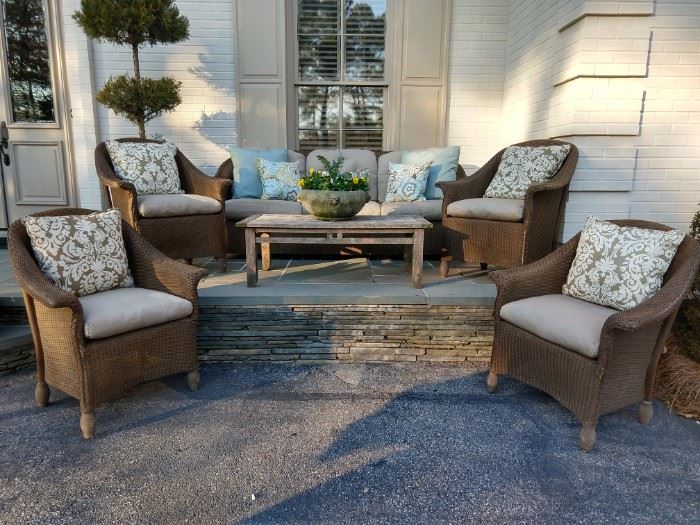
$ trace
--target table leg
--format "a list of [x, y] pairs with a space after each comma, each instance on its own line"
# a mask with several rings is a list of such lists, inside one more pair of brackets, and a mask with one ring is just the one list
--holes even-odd
[[247, 276], [247, 286], [252, 287], [256, 286], [258, 278], [257, 265], [256, 233], [254, 228], [246, 228], [245, 231], [246, 258]]
[[[268, 242], [262, 242], [260, 246], [261, 246], [262, 270], [266, 271], [270, 270], [271, 266], [271, 262], [270, 245]], [[265, 233], [261, 233], [261, 238], [265, 239], [269, 239], [269, 234]]]
[[419, 229], [414, 231], [413, 235], [412, 264], [412, 283], [414, 288], [422, 288], [423, 251], [424, 247], [424, 229]]

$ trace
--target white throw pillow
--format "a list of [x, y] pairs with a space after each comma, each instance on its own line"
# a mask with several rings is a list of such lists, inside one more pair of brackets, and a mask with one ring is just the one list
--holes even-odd
[[389, 176], [386, 195], [385, 202], [403, 202], [422, 201], [426, 200], [425, 193], [429, 172], [432, 162], [427, 162], [419, 164], [403, 164], [389, 163]]
[[175, 157], [177, 150], [176, 146], [170, 143], [136, 142], [120, 142], [113, 140], [108, 140], [105, 144], [111, 159], [115, 173], [118, 177], [134, 184], [137, 194], [180, 194], [185, 192], [181, 189], [179, 174]]
[[121, 215], [117, 209], [85, 215], [47, 216], [34, 217], [29, 216], [22, 219], [31, 242], [35, 257], [42, 271], [58, 287], [77, 296], [84, 296], [120, 287], [132, 287], [134, 283], [130, 272], [122, 234]]
[[664, 276], [685, 236], [683, 232], [676, 230], [664, 231], [642, 228], [621, 226], [589, 216], [583, 228], [575, 256], [562, 292], [567, 295], [598, 304], [622, 310], [633, 308], [652, 296], [661, 288]]
[[560, 168], [571, 148], [569, 144], [538, 147], [511, 146], [505, 149], [495, 175], [485, 192], [484, 197], [489, 198], [500, 198], [523, 199], [532, 183], [545, 182], [553, 178]]

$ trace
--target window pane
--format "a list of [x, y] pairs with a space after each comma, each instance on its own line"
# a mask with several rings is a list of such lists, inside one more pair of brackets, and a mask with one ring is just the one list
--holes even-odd
[[339, 86], [302, 86], [298, 88], [299, 120], [299, 129], [335, 128], [339, 127]]
[[370, 130], [345, 130], [343, 136], [343, 148], [351, 148], [370, 149], [381, 150], [383, 143], [383, 130], [379, 129], [374, 129]]
[[55, 122], [53, 95], [52, 91], [49, 52], [42, 0], [2, 0], [5, 26], [10, 98], [12, 103], [13, 120], [17, 122]]
[[320, 148], [335, 148], [339, 147], [339, 130], [303, 130], [299, 129], [299, 148], [304, 151]]
[[383, 88], [375, 87], [345, 86], [343, 93], [343, 128], [347, 129], [354, 128], [383, 128]]
[[299, 60], [298, 64], [300, 80], [339, 80], [340, 16], [340, 7], [339, 0], [299, 0], [297, 27]]
[[359, 1], [347, 0], [345, 11], [345, 79], [350, 80], [382, 80], [384, 76], [385, 48], [385, 18], [386, 4], [385, 0], [369, 0]]

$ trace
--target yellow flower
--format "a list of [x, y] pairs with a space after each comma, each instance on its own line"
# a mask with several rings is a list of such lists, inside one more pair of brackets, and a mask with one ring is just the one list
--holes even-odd
[[309, 168], [309, 174], [312, 175], [315, 173], [315, 169], [313, 168]]
[[353, 184], [357, 185], [358, 183], [359, 185], [359, 178], [357, 177], [353, 177], [352, 180]]
[[305, 181], [304, 178], [301, 178], [298, 183], [300, 187], [302, 187], [303, 189]]

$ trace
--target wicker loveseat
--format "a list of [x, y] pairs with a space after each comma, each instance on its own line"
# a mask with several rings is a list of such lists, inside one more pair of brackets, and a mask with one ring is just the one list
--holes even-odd
[[[519, 204], [518, 209], [500, 209], [496, 215], [491, 209], [479, 217], [475, 213], [465, 214], [457, 212], [459, 203], [468, 199], [481, 199], [484, 204], [494, 204], [505, 199], [482, 199], [487, 188], [495, 175], [505, 149], [500, 151], [473, 175], [453, 182], [441, 182], [437, 184], [443, 191], [443, 212], [442, 223], [444, 255], [441, 261], [441, 273], [446, 277], [450, 262], [464, 262], [481, 263], [483, 270], [489, 264], [505, 267], [511, 267], [534, 261], [549, 253], [555, 248], [556, 236], [569, 185], [578, 161], [578, 149], [571, 143], [571, 150], [557, 173], [550, 181], [531, 185], [523, 201], [512, 201]], [[557, 140], [533, 140], [515, 145], [532, 147], [567, 144]]]
[[[8, 232], [9, 256], [17, 279], [21, 287], [34, 341], [36, 356], [36, 379], [35, 398], [39, 407], [48, 405], [50, 385], [77, 399], [80, 404], [80, 425], [84, 438], [92, 438], [95, 426], [95, 410], [104, 402], [136, 384], [179, 372], [188, 372], [188, 386], [193, 390], [198, 387], [199, 379], [196, 341], [198, 282], [208, 272], [167, 258], [122, 220], [122, 231], [134, 288], [121, 288], [79, 297], [56, 287], [37, 265], [27, 231], [21, 221], [14, 221]], [[85, 215], [94, 211], [81, 209], [61, 209], [35, 214], [40, 216]]]
[[[346, 160], [351, 162], [355, 169], [368, 171], [370, 200], [358, 215], [390, 215], [413, 214], [422, 216], [433, 224], [433, 228], [426, 231], [424, 249], [425, 256], [439, 256], [441, 252], [442, 232], [442, 199], [422, 201], [393, 203], [384, 202], [387, 187], [389, 163], [399, 163], [401, 156], [401, 151], [387, 152], [357, 149], [313, 150], [307, 156], [292, 150], [288, 150], [288, 161], [299, 163], [300, 171], [305, 172], [308, 168], [321, 169], [322, 165], [318, 159], [319, 154], [333, 160], [342, 155]], [[229, 252], [239, 254], [244, 253], [244, 241], [242, 229], [234, 226], [239, 220], [257, 213], [306, 214], [300, 203], [294, 201], [264, 200], [253, 198], [233, 198], [229, 195], [226, 205], [226, 219]], [[301, 244], [274, 244], [271, 249], [273, 254], [327, 255], [338, 254], [338, 246]], [[340, 246], [341, 253], [350, 254], [402, 256], [402, 250], [389, 246]], [[227, 180], [233, 180], [233, 162], [228, 158], [218, 169], [216, 177]], [[458, 164], [456, 178], [460, 180], [466, 176], [463, 168]]]
[[[226, 271], [226, 235], [224, 209], [224, 202], [230, 193], [231, 181], [208, 176], [200, 171], [178, 150], [175, 158], [184, 195], [150, 195], [138, 196], [133, 184], [120, 178], [116, 175], [105, 143], [99, 143], [95, 151], [95, 160], [98, 176], [105, 191], [105, 198], [108, 204], [120, 210], [125, 221], [168, 257], [190, 261], [196, 257], [213, 256], [218, 258], [221, 271]], [[199, 202], [189, 196], [200, 196], [214, 199], [220, 203], [215, 213], [202, 207]], [[121, 142], [156, 142], [145, 139], [117, 139]], [[168, 204], [168, 200], [183, 200], [183, 196], [189, 202]]]
[[[496, 391], [499, 375], [510, 376], [548, 393], [573, 413], [582, 423], [580, 445], [583, 450], [589, 451], [595, 443], [597, 421], [600, 416], [641, 401], [639, 416], [642, 423], [648, 423], [652, 415], [652, 399], [657, 363], [681, 303], [687, 296], [700, 262], [700, 245], [686, 234], [665, 276], [663, 286], [655, 295], [633, 308], [623, 311], [599, 312], [611, 309], [564, 295], [562, 289], [575, 256], [581, 233], [542, 260], [520, 267], [490, 273], [499, 290], [494, 308], [495, 336], [487, 384], [489, 391]], [[623, 226], [632, 226], [666, 231], [671, 229], [661, 224], [643, 221], [621, 220], [611, 222]]]

